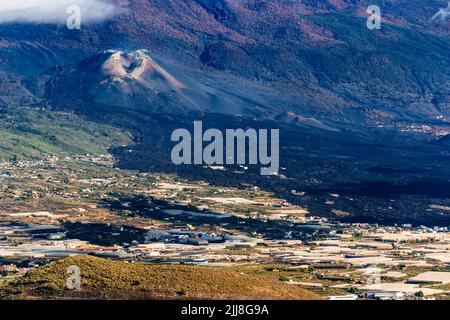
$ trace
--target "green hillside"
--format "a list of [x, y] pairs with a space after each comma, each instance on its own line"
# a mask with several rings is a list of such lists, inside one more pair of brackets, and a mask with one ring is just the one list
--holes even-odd
[[59, 112], [16, 107], [18, 108], [2, 109], [0, 115], [0, 132], [2, 137], [0, 140], [0, 158], [7, 159], [36, 158], [44, 155], [83, 154], [105, 154], [110, 146], [118, 146], [131, 143], [131, 135], [127, 132], [112, 127], [107, 125], [103, 125], [87, 121], [71, 113]]

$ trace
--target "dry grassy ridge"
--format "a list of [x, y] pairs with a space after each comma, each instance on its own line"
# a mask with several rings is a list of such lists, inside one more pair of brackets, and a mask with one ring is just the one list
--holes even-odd
[[[19, 299], [32, 299], [36, 298], [53, 299], [64, 299], [68, 298], [81, 299], [293, 299], [304, 300], [319, 299], [319, 296], [293, 285], [289, 285], [280, 281], [263, 276], [245, 275], [238, 272], [221, 270], [204, 267], [186, 266], [166, 266], [119, 262], [85, 255], [72, 256], [31, 271], [2, 290], [4, 298]], [[67, 269], [71, 264], [79, 267], [81, 271], [81, 290], [70, 290], [66, 289]]]

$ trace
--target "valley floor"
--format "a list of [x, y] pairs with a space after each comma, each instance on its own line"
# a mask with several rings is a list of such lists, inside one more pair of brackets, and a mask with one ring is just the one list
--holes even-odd
[[[175, 175], [140, 173], [135, 171], [112, 169], [114, 158], [106, 156], [70, 156], [0, 163], [3, 174], [0, 195], [0, 263], [2, 267], [2, 290], [20, 298], [35, 296], [57, 298], [68, 297], [141, 298], [189, 298], [276, 298], [311, 299], [317, 296], [333, 299], [401, 299], [448, 298], [450, 236], [447, 228], [406, 225], [393, 226], [359, 223], [345, 223], [314, 216], [305, 208], [294, 205], [270, 193], [251, 186], [245, 189], [212, 186], [204, 182], [190, 182]], [[161, 275], [168, 283], [156, 284], [143, 279], [133, 270], [124, 278], [111, 272], [111, 282], [102, 296], [97, 288], [108, 280], [85, 266], [93, 263], [117, 269], [110, 259], [136, 264], [136, 268], [150, 268], [156, 272], [161, 268], [187, 274], [198, 272], [199, 282], [209, 278], [208, 272], [219, 272], [218, 276], [230, 272], [215, 290], [194, 287], [165, 293], [164, 286], [177, 277]], [[274, 288], [280, 288], [278, 297], [272, 294], [258, 280], [248, 280], [256, 286], [240, 290], [238, 295], [225, 280], [239, 274], [270, 280]], [[72, 262], [80, 267], [83, 291], [64, 290], [64, 281], [67, 277], [61, 268]], [[332, 193], [330, 199], [340, 196]], [[92, 256], [108, 259], [98, 260]]]

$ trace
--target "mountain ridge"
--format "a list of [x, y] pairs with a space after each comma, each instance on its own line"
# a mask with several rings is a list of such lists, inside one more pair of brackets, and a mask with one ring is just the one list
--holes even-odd
[[[423, 119], [429, 120], [438, 116], [449, 116], [449, 106], [445, 97], [450, 94], [450, 60], [447, 56], [450, 46], [450, 40], [442, 27], [438, 28], [430, 19], [443, 5], [442, 1], [414, 2], [423, 12], [419, 13], [402, 0], [391, 0], [380, 3], [386, 16], [381, 30], [367, 30], [364, 9], [368, 1], [283, 1], [277, 2], [241, 0], [195, 1], [134, 0], [129, 2], [128, 9], [112, 20], [85, 26], [80, 30], [67, 30], [64, 26], [17, 24], [0, 25], [0, 36], [4, 39], [0, 48], [0, 70], [18, 77], [19, 81], [31, 82], [49, 69], [75, 65], [106, 50], [115, 50], [129, 53], [145, 48], [151, 56], [162, 58], [177, 69], [192, 69], [202, 78], [219, 78], [240, 83], [250, 91], [264, 92], [272, 90], [284, 93], [273, 99], [266, 97], [267, 103], [258, 100], [258, 105], [267, 105], [263, 108], [279, 109], [325, 119], [330, 113], [344, 121], [355, 122], [364, 121], [364, 107], [389, 113], [399, 120]], [[204, 105], [211, 104], [203, 99], [187, 109], [217, 111]], [[292, 96], [279, 106], [275, 100], [282, 101], [282, 95]], [[208, 94], [205, 85], [193, 89]], [[240, 113], [238, 107], [229, 106], [231, 113]], [[255, 104], [245, 111], [251, 115]], [[154, 102], [143, 99], [141, 104]], [[27, 88], [21, 88], [25, 97]], [[431, 16], [423, 19], [423, 14]], [[223, 86], [216, 82], [215, 87]], [[219, 108], [223, 113], [226, 108]]]

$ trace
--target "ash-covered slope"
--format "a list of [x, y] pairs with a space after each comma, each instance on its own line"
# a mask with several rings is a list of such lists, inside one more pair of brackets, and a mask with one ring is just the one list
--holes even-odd
[[[311, 213], [334, 216], [333, 209], [349, 212], [350, 216], [381, 217], [375, 221], [410, 222], [412, 217], [421, 223], [436, 221], [448, 226], [448, 215], [429, 214], [429, 206], [436, 204], [449, 206], [448, 189], [448, 138], [439, 138], [450, 132], [450, 42], [448, 20], [432, 18], [448, 4], [441, 0], [378, 0], [384, 18], [381, 30], [369, 30], [366, 26], [368, 0], [214, 0], [130, 0], [127, 10], [110, 20], [83, 26], [81, 30], [68, 30], [65, 26], [46, 24], [0, 24], [0, 56], [1, 90], [14, 93], [16, 103], [33, 104], [36, 99], [49, 106], [75, 109], [91, 120], [132, 131], [136, 144], [129, 153], [129, 148], [114, 150], [120, 167], [144, 170], [178, 172], [188, 177], [236, 186], [244, 181], [264, 188], [309, 209]], [[170, 133], [177, 128], [190, 128], [193, 120], [201, 120], [209, 127], [220, 128], [276, 127], [283, 128], [281, 167], [287, 168], [282, 174], [290, 179], [264, 178], [216, 170], [212, 173], [194, 166], [173, 168], [170, 158]], [[305, 198], [294, 197], [291, 192], [293, 188], [310, 192]], [[327, 204], [331, 193], [343, 193], [332, 207]], [[10, 95], [0, 97], [0, 105], [14, 103]]]
[[233, 77], [193, 70], [181, 65], [174, 65], [163, 60], [152, 57], [148, 50], [139, 50], [128, 52], [116, 50], [107, 50], [95, 54], [75, 65], [68, 65], [55, 67], [27, 82], [28, 88], [38, 97], [56, 106], [65, 106], [70, 105], [78, 107], [89, 105], [94, 105], [116, 107], [153, 112], [175, 113], [189, 111], [250, 115], [275, 114], [281, 112], [272, 106], [269, 99], [276, 101], [275, 94], [264, 93], [263, 89], [253, 82]]

